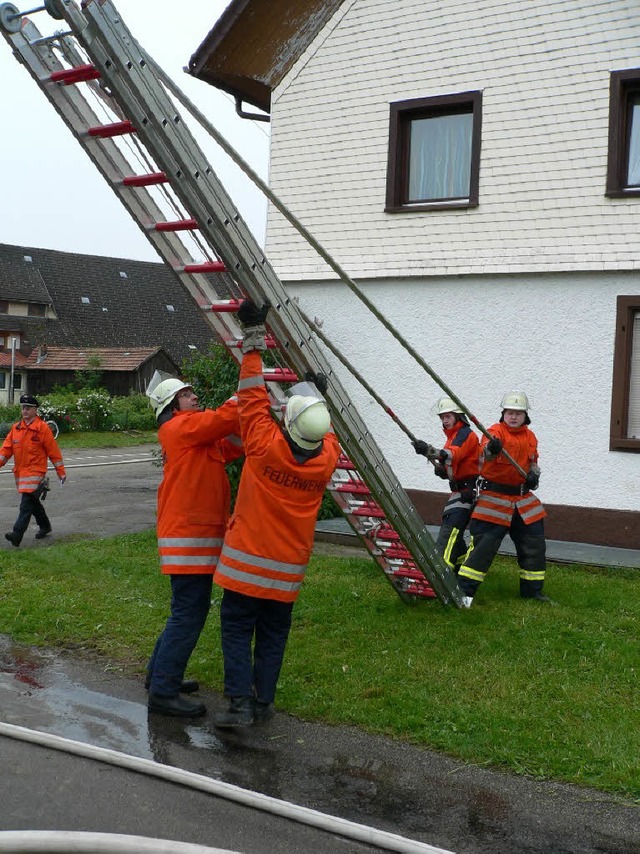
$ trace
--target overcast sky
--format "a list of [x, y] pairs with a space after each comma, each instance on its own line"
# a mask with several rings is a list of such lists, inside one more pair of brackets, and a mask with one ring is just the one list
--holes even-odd
[[[158, 256], [26, 70], [13, 58], [9, 45], [0, 36], [0, 151], [2, 202], [0, 206], [0, 243], [146, 260], [158, 260]], [[232, 97], [184, 73], [183, 69], [227, 5], [228, 0], [115, 0], [115, 4], [132, 34], [248, 162], [266, 181], [270, 125], [238, 118]], [[265, 203], [262, 196], [212, 143], [207, 143], [206, 153], [244, 218], [261, 243], [264, 236]], [[30, 16], [38, 28], [46, 36], [63, 25], [44, 12]], [[19, 9], [29, 10], [40, 4], [25, 0], [12, 0]]]

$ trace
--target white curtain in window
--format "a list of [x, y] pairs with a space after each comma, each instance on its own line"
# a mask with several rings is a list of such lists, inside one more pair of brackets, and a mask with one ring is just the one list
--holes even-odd
[[629, 142], [628, 165], [627, 186], [636, 186], [640, 185], [640, 96], [636, 96], [630, 104], [630, 127]]
[[471, 154], [473, 119], [472, 113], [465, 113], [417, 119], [411, 122], [408, 202], [455, 198], [465, 198], [469, 196], [470, 188]]
[[637, 439], [640, 438], [640, 312], [634, 313], [633, 330], [633, 340], [632, 344], [629, 389], [627, 434], [627, 438]]

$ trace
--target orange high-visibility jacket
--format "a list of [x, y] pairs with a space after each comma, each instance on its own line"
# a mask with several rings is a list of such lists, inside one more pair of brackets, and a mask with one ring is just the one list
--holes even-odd
[[231, 399], [215, 410], [177, 412], [160, 427], [158, 435], [162, 450], [163, 462], [163, 478], [158, 490], [157, 535], [162, 574], [213, 574], [219, 556], [230, 511], [230, 487], [224, 464], [243, 455], [239, 435], [238, 407], [236, 399]]
[[458, 419], [454, 426], [448, 429], [442, 428], [447, 438], [443, 449], [448, 452], [444, 465], [449, 481], [460, 481], [469, 479], [477, 476], [479, 472], [479, 441], [476, 434], [469, 425]]
[[[507, 486], [521, 487], [522, 494], [509, 495], [493, 491], [489, 487], [481, 492], [472, 515], [474, 518], [509, 527], [514, 511], [518, 512], [525, 524], [530, 524], [543, 518], [547, 515], [542, 503], [524, 484], [524, 478], [511, 463], [500, 452], [494, 460], [481, 459], [480, 473], [484, 479]], [[526, 473], [538, 462], [538, 445], [536, 436], [526, 425], [516, 428], [510, 428], [503, 421], [490, 427], [488, 431], [491, 435], [501, 440], [504, 448]], [[488, 440], [485, 436], [482, 446], [483, 450]]]
[[36, 490], [45, 476], [49, 459], [53, 465], [59, 478], [66, 477], [61, 451], [48, 425], [37, 415], [28, 426], [23, 420], [13, 425], [0, 450], [0, 469], [13, 455], [14, 461], [14, 475], [18, 491], [22, 493], [32, 493]]
[[312, 550], [317, 516], [326, 486], [335, 468], [340, 452], [338, 441], [332, 432], [324, 437], [321, 453], [303, 463], [296, 462], [286, 438], [272, 416], [263, 376], [261, 356], [258, 351], [251, 351], [243, 357], [238, 390], [241, 434], [246, 456], [233, 515], [228, 527], [214, 580], [221, 587], [255, 597], [291, 602], [297, 598]]

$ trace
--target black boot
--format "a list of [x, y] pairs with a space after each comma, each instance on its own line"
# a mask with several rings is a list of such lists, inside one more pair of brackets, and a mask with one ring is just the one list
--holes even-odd
[[45, 537], [52, 532], [51, 525], [43, 528], [39, 528], [38, 532], [35, 535], [35, 539], [41, 539]]
[[202, 716], [207, 712], [204, 704], [191, 701], [179, 696], [175, 697], [165, 697], [150, 693], [148, 700], [148, 711], [154, 713], [177, 717], [186, 717], [190, 718]]
[[214, 716], [214, 725], [221, 728], [230, 728], [251, 726], [254, 722], [254, 708], [255, 702], [252, 697], [238, 697], [231, 698], [229, 706], [226, 712], [220, 713]]
[[[179, 692], [183, 694], [190, 694], [198, 692], [200, 687], [198, 680], [182, 680]], [[151, 676], [147, 673], [144, 684], [145, 690], [149, 691], [151, 682]]]
[[258, 725], [266, 723], [274, 717], [275, 711], [272, 703], [256, 700], [254, 710], [254, 724]]
[[19, 547], [21, 542], [22, 536], [12, 531], [5, 534], [5, 538], [12, 543], [15, 547]]

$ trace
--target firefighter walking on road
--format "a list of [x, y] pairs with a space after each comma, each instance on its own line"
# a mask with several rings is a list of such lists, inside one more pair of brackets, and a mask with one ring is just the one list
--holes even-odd
[[259, 309], [246, 300], [237, 312], [244, 329], [243, 356], [238, 391], [241, 436], [245, 451], [245, 460], [233, 515], [227, 530], [214, 581], [224, 589], [220, 612], [225, 694], [231, 700], [227, 711], [214, 717], [215, 726], [226, 728], [262, 723], [272, 718], [275, 692], [291, 624], [293, 605], [299, 594], [313, 547], [315, 526], [323, 495], [340, 455], [339, 443], [330, 428], [329, 412], [319, 393], [308, 384], [308, 394], [294, 394], [285, 406], [284, 430], [274, 421], [264, 381], [261, 353], [265, 346], [265, 321], [268, 306]]
[[[543, 592], [546, 564], [546, 548], [544, 526], [545, 509], [533, 491], [538, 488], [540, 472], [538, 465], [538, 444], [536, 436], [529, 428], [529, 400], [524, 392], [510, 392], [503, 397], [501, 420], [489, 428], [490, 440], [484, 439], [482, 447], [483, 458], [480, 469], [482, 487], [470, 523], [471, 540], [469, 550], [458, 573], [458, 581], [470, 604], [480, 584], [483, 580], [505, 536], [509, 533], [514, 543], [520, 571], [520, 594], [522, 598], [550, 602]], [[503, 448], [526, 473], [525, 477], [501, 453]]]
[[230, 511], [230, 487], [225, 468], [226, 463], [241, 456], [237, 402], [234, 397], [215, 410], [202, 409], [191, 385], [156, 370], [147, 390], [159, 427], [158, 438], [162, 449], [163, 478], [158, 490], [157, 534], [162, 573], [171, 576], [171, 613], [148, 661], [145, 687], [149, 690], [148, 707], [150, 712], [179, 717], [196, 717], [205, 713], [205, 706], [179, 695], [195, 693], [200, 686], [193, 680], [184, 680], [185, 669], [202, 631], [210, 608], [213, 573], [218, 560]]
[[52, 434], [50, 427], [37, 415], [38, 401], [33, 395], [23, 394], [20, 398], [22, 420], [13, 425], [0, 450], [0, 468], [6, 464], [10, 458], [14, 457], [14, 474], [18, 491], [21, 495], [20, 511], [12, 531], [4, 535], [14, 546], [19, 547], [33, 515], [38, 526], [35, 538], [42, 539], [52, 532], [52, 526], [42, 503], [48, 490], [47, 467], [50, 460], [62, 485], [67, 478], [60, 449]]
[[451, 398], [443, 397], [437, 401], [434, 409], [441, 421], [446, 440], [443, 449], [438, 449], [420, 439], [413, 442], [416, 453], [425, 456], [433, 462], [435, 475], [449, 481], [451, 494], [444, 508], [440, 529], [435, 545], [449, 567], [456, 571], [467, 550], [464, 536], [472, 511], [479, 468], [479, 442], [461, 408]]

